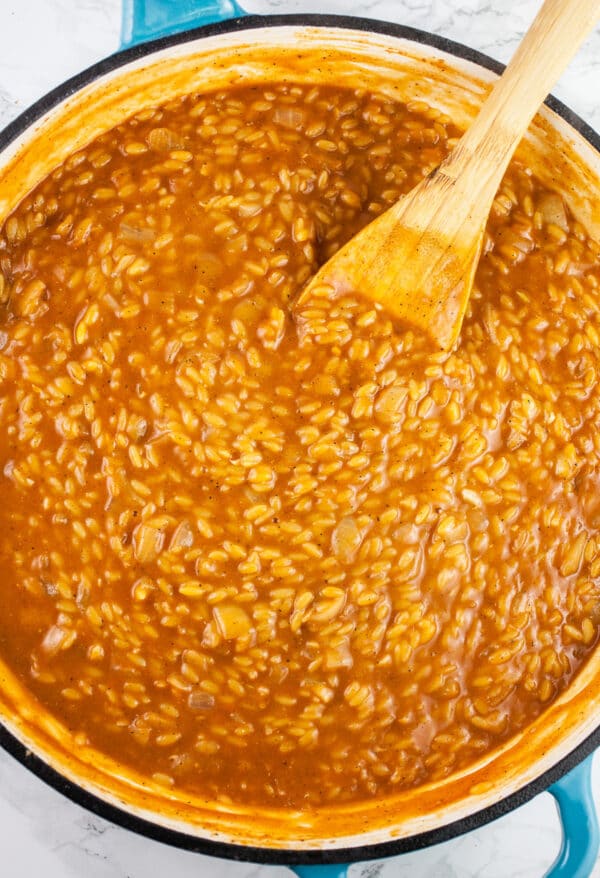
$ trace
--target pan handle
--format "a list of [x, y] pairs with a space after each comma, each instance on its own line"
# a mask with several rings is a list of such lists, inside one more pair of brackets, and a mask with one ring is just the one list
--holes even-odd
[[129, 48], [137, 44], [201, 26], [240, 17], [246, 14], [236, 0], [122, 0], [121, 48]]
[[347, 878], [349, 865], [318, 865], [316, 866], [296, 866], [290, 867], [295, 874], [300, 878]]
[[589, 878], [596, 862], [600, 845], [600, 834], [591, 785], [593, 753], [548, 789], [555, 800], [563, 830], [562, 846], [557, 859], [544, 878]]

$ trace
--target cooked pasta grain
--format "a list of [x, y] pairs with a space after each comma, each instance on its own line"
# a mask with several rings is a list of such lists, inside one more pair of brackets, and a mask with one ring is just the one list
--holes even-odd
[[449, 119], [420, 102], [409, 106], [340, 88], [273, 85], [182, 99], [133, 118], [65, 161], [23, 201], [0, 229], [0, 464], [0, 654], [49, 711], [93, 746], [165, 785], [229, 800], [305, 807], [382, 795], [444, 777], [478, 758], [532, 721], [568, 684], [596, 643], [600, 618], [599, 250], [556, 193], [545, 190], [527, 168], [513, 162], [494, 204], [475, 287], [457, 349], [444, 355], [355, 293], [333, 299], [324, 287], [294, 316], [289, 302], [326, 258], [438, 164], [459, 134]]

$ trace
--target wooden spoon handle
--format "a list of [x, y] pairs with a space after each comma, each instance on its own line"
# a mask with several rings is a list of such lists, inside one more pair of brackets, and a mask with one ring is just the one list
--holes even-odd
[[456, 180], [464, 175], [465, 195], [479, 191], [483, 217], [489, 208], [514, 150], [522, 138], [531, 120], [548, 93], [600, 16], [600, 0], [546, 0], [537, 15], [502, 76], [497, 82], [473, 124], [440, 168], [443, 176]]

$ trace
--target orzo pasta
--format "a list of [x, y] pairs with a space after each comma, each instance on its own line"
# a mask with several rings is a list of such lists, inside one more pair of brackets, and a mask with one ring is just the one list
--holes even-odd
[[433, 352], [427, 339], [393, 322], [360, 296], [317, 297], [296, 315], [289, 302], [324, 259], [437, 165], [459, 134], [449, 119], [421, 104], [406, 105], [340, 88], [280, 85], [194, 96], [139, 115], [67, 159], [22, 202], [0, 230], [0, 654], [47, 710], [94, 747], [170, 786], [228, 800], [304, 807], [380, 796], [439, 778], [468, 765], [525, 726], [566, 687], [596, 643], [600, 618], [600, 430], [598, 249], [555, 193], [544, 189], [526, 167], [513, 162], [494, 204], [474, 293], [457, 348], [450, 355]]

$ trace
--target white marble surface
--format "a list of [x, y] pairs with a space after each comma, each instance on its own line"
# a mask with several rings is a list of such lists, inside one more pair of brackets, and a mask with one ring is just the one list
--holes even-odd
[[[151, 876], [175, 878], [283, 878], [291, 873], [284, 869], [229, 863], [171, 849], [112, 826], [58, 796], [0, 750], [0, 874], [6, 878], [138, 878]], [[34, 100], [69, 76], [118, 48], [120, 0], [0, 0], [0, 128]], [[558, 850], [560, 834], [555, 808], [546, 793], [519, 810], [486, 827], [443, 845], [379, 864], [353, 867], [352, 878], [519, 878], [540, 878]], [[538, 6], [537, 0], [356, 0], [247, 0], [245, 7], [250, 12], [333, 12], [362, 15], [404, 23], [462, 41], [499, 59], [507, 60]], [[554, 92], [600, 131], [600, 31], [595, 31]], [[600, 771], [596, 768], [593, 788], [600, 804]], [[600, 865], [595, 866], [594, 878], [600, 878]]]

